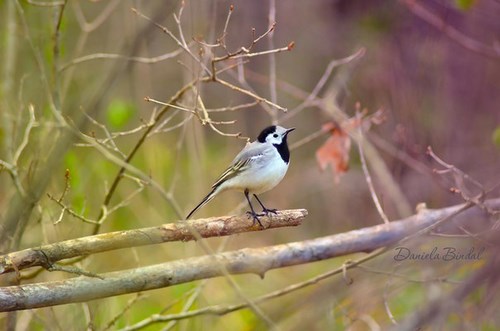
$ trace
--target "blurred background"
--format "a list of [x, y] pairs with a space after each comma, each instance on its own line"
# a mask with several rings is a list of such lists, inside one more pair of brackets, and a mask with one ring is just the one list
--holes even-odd
[[[352, 141], [347, 172], [339, 174], [319, 168], [315, 153], [328, 139], [328, 132], [321, 134], [323, 124], [334, 121], [333, 111], [353, 118], [357, 102], [371, 114], [383, 108], [385, 120], [368, 131], [365, 140], [375, 151], [366, 156], [377, 194], [390, 221], [410, 216], [418, 203], [425, 202], [428, 208], [440, 208], [464, 202], [460, 195], [449, 192], [454, 180], [431, 172], [437, 166], [426, 154], [427, 145], [446, 162], [455, 165], [489, 189], [497, 185], [500, 156], [500, 2], [494, 0], [370, 1], [186, 1], [180, 18], [182, 32], [195, 57], [224, 56], [224, 49], [207, 47], [222, 36], [230, 5], [234, 5], [224, 41], [229, 52], [252, 45], [252, 27], [259, 36], [276, 20], [276, 29], [253, 46], [252, 53], [294, 44], [293, 50], [249, 58], [242, 64], [232, 60], [220, 64], [222, 78], [291, 110], [287, 114], [260, 103], [223, 112], [221, 108], [254, 103], [255, 99], [216, 83], [201, 83], [184, 95], [179, 104], [193, 110], [198, 92], [214, 123], [236, 120], [230, 124], [213, 124], [225, 134], [239, 133], [254, 140], [261, 130], [275, 121], [284, 126], [298, 128], [288, 138], [293, 148], [289, 172], [280, 185], [260, 198], [267, 206], [280, 209], [306, 208], [310, 213], [302, 226], [206, 240], [215, 249], [229, 250], [271, 245], [314, 238], [382, 223], [368, 189], [356, 144]], [[144, 97], [166, 102], [184, 85], [204, 74], [199, 64], [158, 27], [132, 11], [131, 7], [180, 36], [174, 15], [179, 16], [179, 1], [68, 1], [61, 14], [61, 7], [33, 1], [6, 1], [1, 3], [1, 58], [2, 68], [0, 158], [6, 162], [14, 160], [30, 118], [29, 104], [33, 105], [36, 121], [16, 165], [21, 184], [38, 187], [40, 199], [28, 215], [19, 240], [9, 247], [26, 248], [92, 234], [95, 227], [67, 214], [60, 218], [61, 207], [46, 195], [61, 196], [65, 190], [67, 168], [70, 185], [63, 202], [83, 217], [97, 221], [105, 196], [120, 167], [77, 139], [58, 149], [65, 137], [54, 113], [54, 108], [89, 137], [104, 139], [107, 133], [116, 133], [114, 155], [124, 159], [136, 145], [153, 113], [162, 107]], [[397, 322], [457, 285], [453, 282], [425, 281], [439, 277], [459, 282], [485, 261], [416, 261], [396, 263], [390, 253], [369, 262], [369, 268], [352, 271], [353, 284], [347, 285], [340, 276], [260, 305], [270, 318], [283, 330], [386, 329], [394, 318]], [[98, 232], [132, 229], [179, 221], [208, 193], [212, 183], [245, 145], [245, 140], [220, 134], [187, 111], [172, 109], [166, 114], [162, 128], [147, 138], [131, 162], [167, 190], [173, 199], [166, 201], [155, 189], [124, 177], [108, 205], [119, 206], [105, 221]], [[85, 303], [18, 313], [18, 329], [84, 329], [91, 323], [100, 331], [137, 295], [133, 294]], [[79, 267], [99, 273], [147, 265], [204, 254], [195, 242], [166, 244], [95, 255], [79, 263]], [[236, 276], [236, 281], [250, 299], [341, 266], [346, 257], [272, 271], [263, 280], [254, 275]], [[112, 329], [132, 324], [158, 312], [177, 313], [198, 282], [147, 292], [113, 325]], [[485, 293], [479, 293], [463, 304], [461, 314], [452, 314], [441, 321], [442, 329], [471, 329], [494, 330], [500, 323], [494, 311], [481, 305]], [[244, 310], [222, 316], [202, 316], [180, 322], [172, 327], [181, 330], [259, 330], [267, 326], [250, 311]], [[222, 277], [205, 283], [195, 307], [238, 302], [239, 298]], [[203, 217], [241, 213], [246, 210], [243, 194], [228, 192], [217, 197], [194, 216]], [[0, 173], [0, 216], [7, 223], [18, 193], [10, 172], [4, 167]], [[472, 239], [427, 236], [409, 243], [417, 250], [429, 250], [435, 247], [478, 247], [482, 244]], [[334, 68], [330, 76], [324, 74], [330, 62], [350, 56], [364, 48], [364, 55]], [[60, 279], [72, 275], [43, 272], [23, 283]], [[304, 104], [323, 76], [326, 80], [314, 101]], [[47, 181], [35, 181], [46, 164], [53, 164], [43, 176]], [[168, 59], [143, 61], [174, 52]], [[375, 270], [385, 270], [405, 276], [378, 274]], [[149, 326], [148, 330], [161, 329], [165, 324]], [[273, 97], [273, 71], [277, 79]]]

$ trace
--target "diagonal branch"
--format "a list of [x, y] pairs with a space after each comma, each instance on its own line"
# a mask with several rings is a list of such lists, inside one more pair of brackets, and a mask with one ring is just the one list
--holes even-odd
[[[0, 288], [0, 311], [9, 311], [50, 306], [91, 300], [129, 293], [154, 289], [223, 275], [221, 264], [230, 274], [254, 273], [263, 277], [268, 270], [317, 261], [359, 252], [369, 252], [381, 247], [386, 247], [426, 229], [449, 218], [469, 206], [468, 210], [462, 212], [459, 217], [474, 221], [489, 215], [476, 206], [464, 204], [436, 210], [422, 210], [417, 214], [402, 220], [339, 234], [303, 241], [259, 248], [248, 248], [211, 255], [200, 256], [138, 268], [101, 274], [104, 279], [79, 277], [65, 280]], [[492, 208], [499, 208], [500, 199], [485, 201]]]
[[[174, 241], [187, 241], [194, 240], [193, 231], [197, 232], [202, 238], [225, 236], [238, 233], [263, 230], [261, 228], [252, 226], [252, 221], [245, 216], [224, 216], [190, 221], [165, 224], [160, 226], [107, 233], [91, 236], [83, 237], [15, 252], [0, 256], [0, 274], [16, 271], [35, 266], [49, 267], [55, 262], [65, 259], [113, 250]], [[307, 214], [305, 209], [281, 211], [271, 218], [263, 217], [262, 222], [266, 229], [300, 225]]]

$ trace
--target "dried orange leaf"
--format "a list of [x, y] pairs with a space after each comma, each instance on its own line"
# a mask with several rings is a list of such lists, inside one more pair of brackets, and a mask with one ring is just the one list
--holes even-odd
[[351, 139], [344, 131], [327, 126], [328, 123], [323, 126], [323, 129], [330, 129], [331, 135], [325, 142], [316, 152], [316, 158], [320, 168], [323, 171], [330, 165], [335, 181], [338, 183], [341, 175], [345, 173], [348, 169], [349, 154], [351, 146]]

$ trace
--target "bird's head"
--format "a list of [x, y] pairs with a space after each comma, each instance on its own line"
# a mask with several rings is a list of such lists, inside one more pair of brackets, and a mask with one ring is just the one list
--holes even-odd
[[260, 143], [270, 143], [274, 145], [281, 145], [282, 143], [286, 143], [287, 134], [294, 130], [296, 129], [294, 128], [286, 129], [286, 128], [279, 126], [277, 126], [273, 125], [266, 128], [260, 133], [257, 139]]

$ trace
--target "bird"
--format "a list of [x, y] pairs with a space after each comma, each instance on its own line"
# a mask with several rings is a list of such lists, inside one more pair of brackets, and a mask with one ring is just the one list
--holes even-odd
[[[250, 207], [250, 211], [247, 212], [248, 217], [252, 219], [255, 226], [256, 222], [263, 228], [259, 217], [277, 213], [277, 209], [269, 209], [265, 207], [257, 195], [268, 191], [275, 187], [284, 177], [288, 169], [290, 161], [290, 153], [287, 142], [287, 135], [296, 128], [291, 128], [287, 129], [276, 125], [271, 125], [262, 130], [255, 141], [245, 146], [237, 155], [226, 170], [222, 173], [212, 186], [211, 190], [203, 199], [187, 216], [186, 220], [190, 218], [194, 213], [204, 206], [219, 194], [227, 190], [235, 190], [243, 192]], [[251, 201], [251, 194], [254, 196], [262, 208], [262, 213], [256, 213]]]

